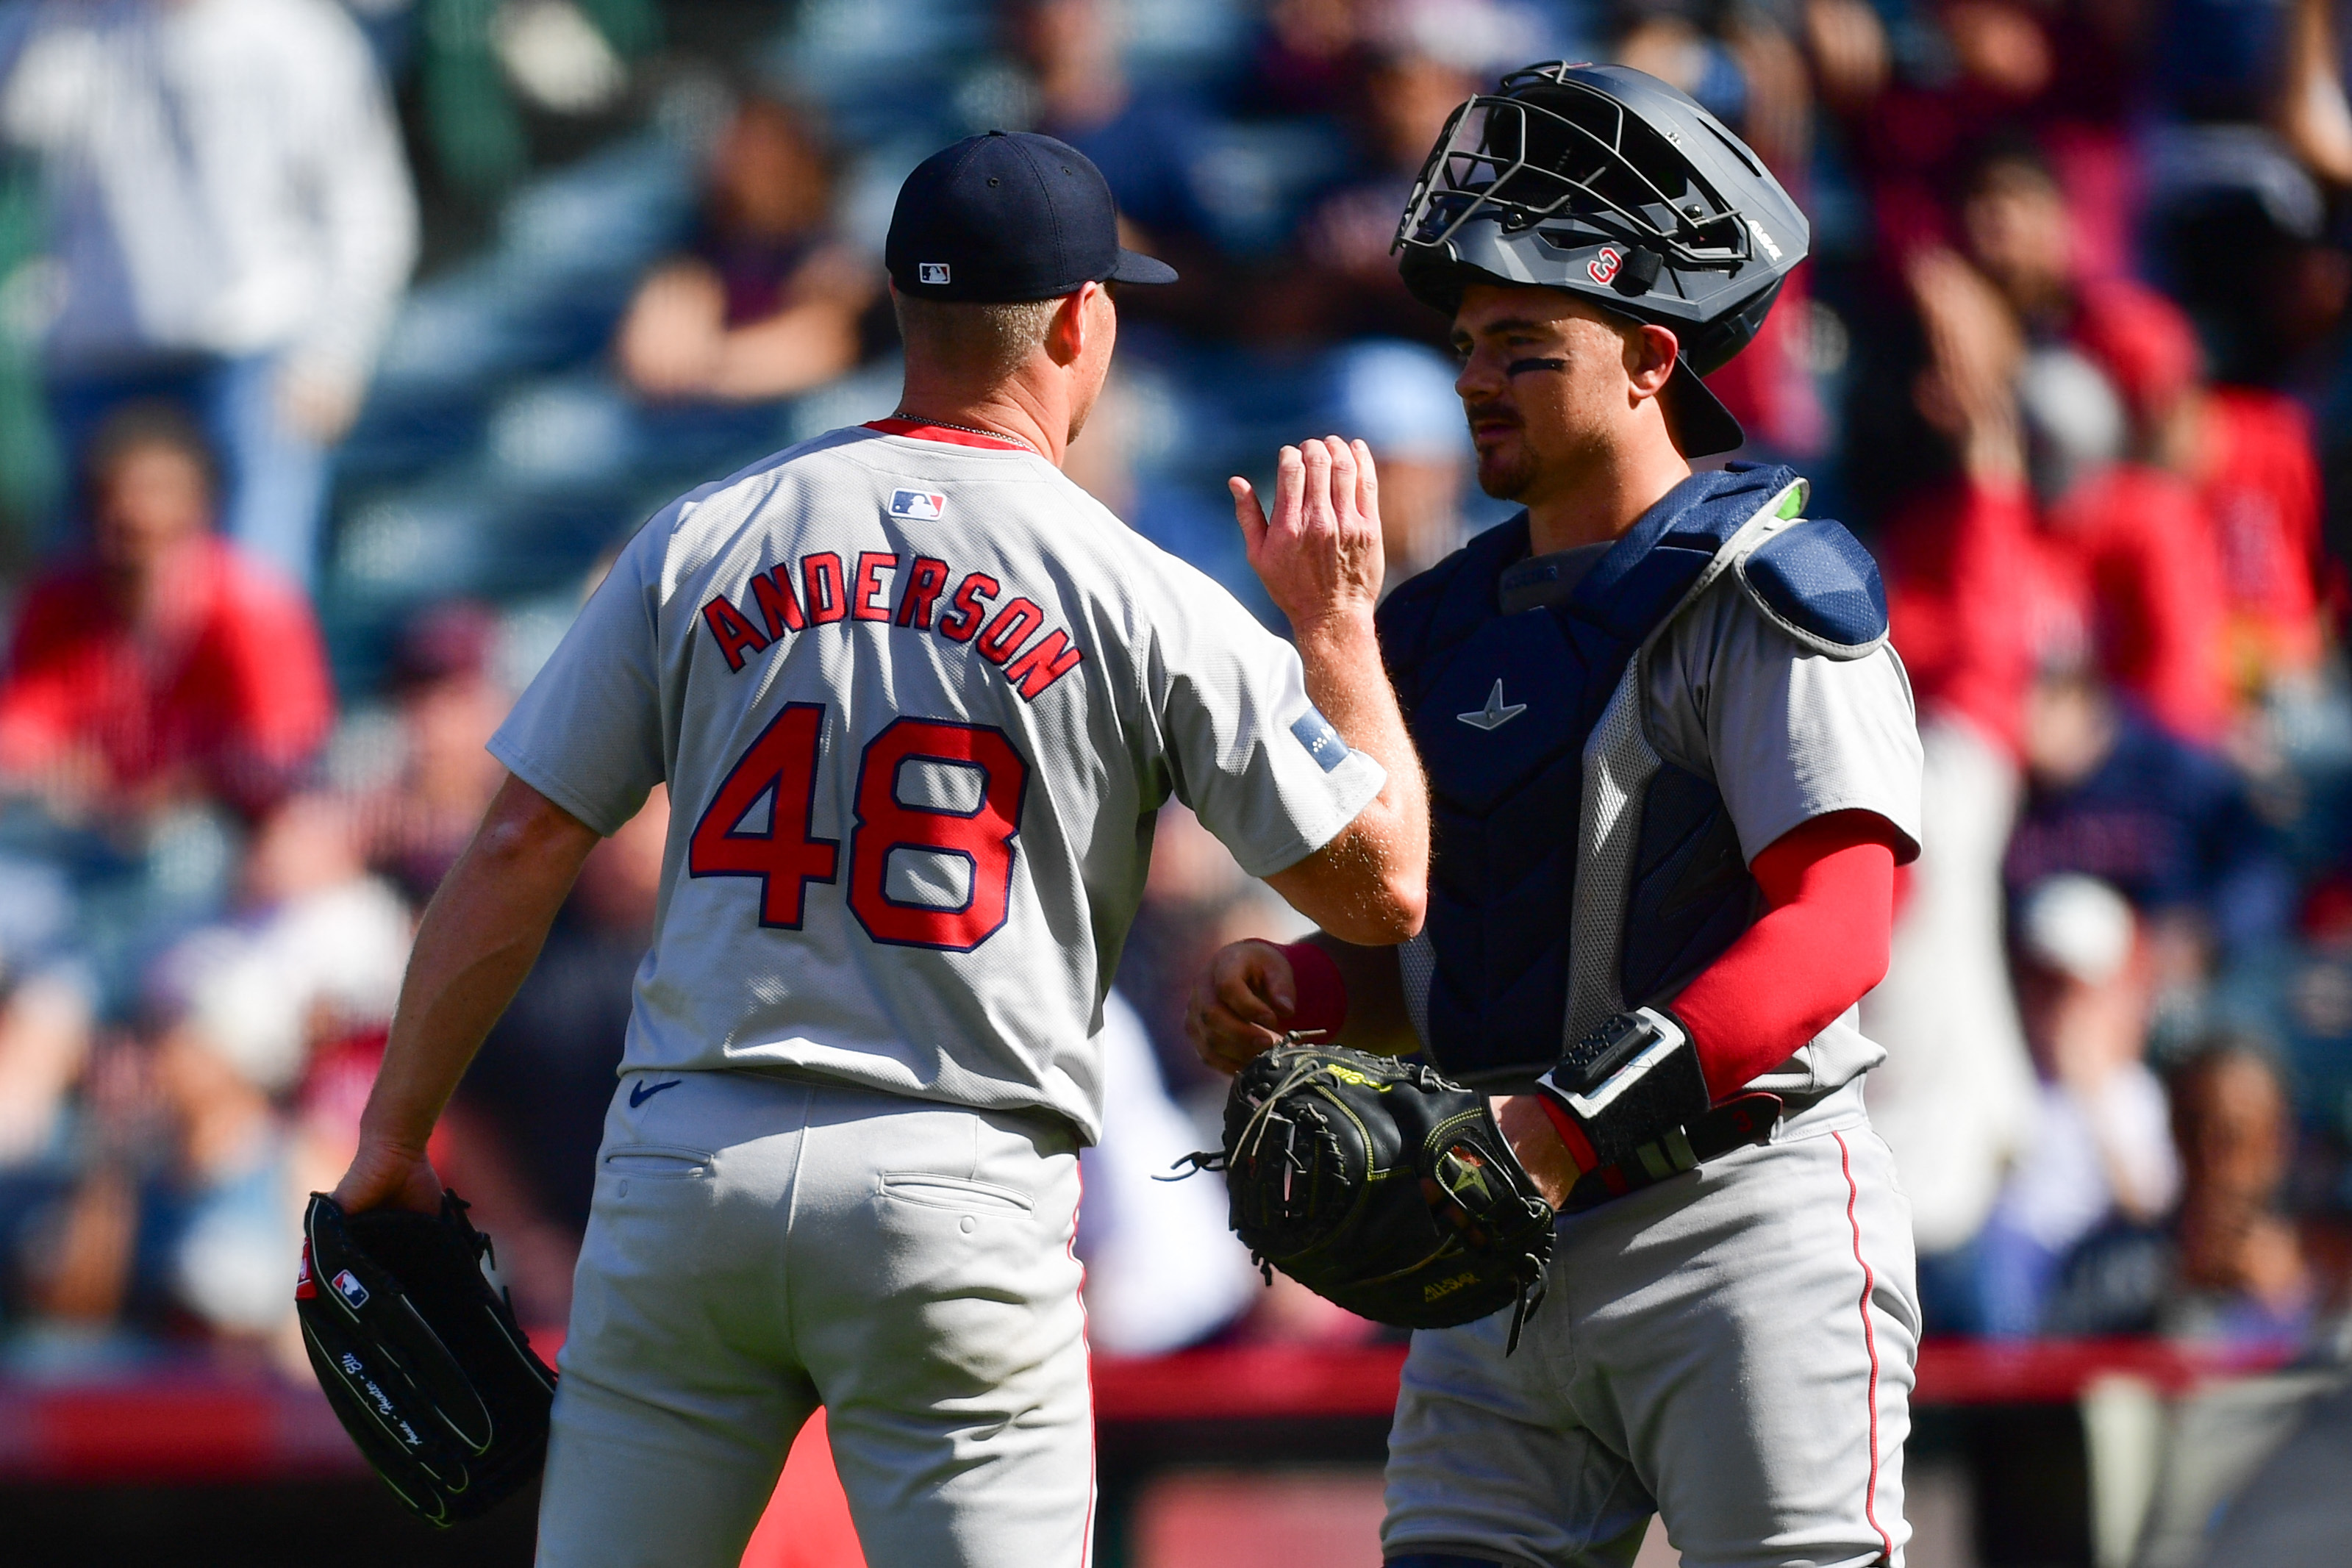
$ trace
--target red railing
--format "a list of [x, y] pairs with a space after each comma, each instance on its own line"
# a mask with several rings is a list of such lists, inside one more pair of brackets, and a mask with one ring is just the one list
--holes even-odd
[[[194, 1370], [116, 1383], [48, 1385], [0, 1383], [0, 1479], [135, 1481], [238, 1480], [355, 1471], [362, 1462], [315, 1389], [261, 1377]], [[1392, 1408], [1404, 1350], [1400, 1345], [1332, 1350], [1267, 1346], [1206, 1349], [1147, 1360], [1101, 1360], [1094, 1369], [1097, 1417], [1106, 1426], [1176, 1422], [1381, 1417]], [[2094, 1380], [2115, 1374], [2137, 1376], [2171, 1394], [2215, 1379], [2269, 1369], [2277, 1357], [2232, 1355], [2154, 1340], [1998, 1343], [1932, 1340], [1921, 1351], [1916, 1402], [1926, 1406], [2071, 1402]]]

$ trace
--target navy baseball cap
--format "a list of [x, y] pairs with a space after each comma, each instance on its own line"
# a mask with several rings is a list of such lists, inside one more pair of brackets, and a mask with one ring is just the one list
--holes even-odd
[[898, 291], [908, 297], [973, 302], [1023, 302], [1068, 295], [1091, 280], [1161, 285], [1177, 280], [1175, 270], [1160, 261], [1119, 246], [1116, 206], [1107, 181], [1095, 164], [1074, 148], [1042, 133], [992, 131], [961, 141], [929, 158], [908, 177], [899, 193], [886, 243], [886, 265]]

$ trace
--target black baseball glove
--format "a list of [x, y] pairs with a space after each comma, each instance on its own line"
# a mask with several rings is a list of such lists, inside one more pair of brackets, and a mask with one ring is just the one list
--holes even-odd
[[1508, 1147], [1483, 1096], [1452, 1083], [1429, 1067], [1343, 1048], [1290, 1043], [1256, 1056], [1237, 1075], [1225, 1109], [1223, 1149], [1192, 1156], [1196, 1165], [1227, 1173], [1231, 1223], [1262, 1269], [1276, 1268], [1339, 1306], [1382, 1323], [1413, 1328], [1455, 1326], [1516, 1305], [1510, 1345], [1541, 1293], [1555, 1215]]
[[402, 1500], [430, 1525], [444, 1526], [479, 1515], [536, 1477], [543, 1464], [555, 1375], [533, 1354], [504, 1293], [493, 1291], [480, 1267], [491, 1241], [467, 1220], [465, 1201], [446, 1192], [439, 1216], [383, 1207], [348, 1216], [331, 1197], [314, 1193], [306, 1214], [304, 1255], [297, 1284], [297, 1310], [310, 1361], [331, 1406], [366, 1458]]

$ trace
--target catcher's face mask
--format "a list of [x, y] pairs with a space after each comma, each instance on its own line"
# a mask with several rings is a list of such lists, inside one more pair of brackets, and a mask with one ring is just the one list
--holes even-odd
[[1808, 254], [1809, 226], [1801, 211], [1752, 152], [1712, 115], [1668, 85], [1631, 68], [1551, 63], [1517, 70], [1457, 109], [1432, 148], [1393, 240], [1405, 284], [1423, 302], [1451, 313], [1467, 282], [1477, 279], [1565, 289], [1618, 315], [1674, 329], [1684, 354], [1667, 398], [1689, 456], [1738, 444], [1739, 426], [1697, 380], [1726, 363], [1755, 335], [1787, 275]]

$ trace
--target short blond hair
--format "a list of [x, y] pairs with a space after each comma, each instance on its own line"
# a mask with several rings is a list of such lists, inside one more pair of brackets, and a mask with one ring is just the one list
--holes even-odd
[[1019, 302], [950, 301], [915, 298], [893, 291], [893, 300], [901, 338], [910, 356], [919, 356], [958, 374], [994, 383], [1011, 378], [1044, 342], [1062, 297]]

